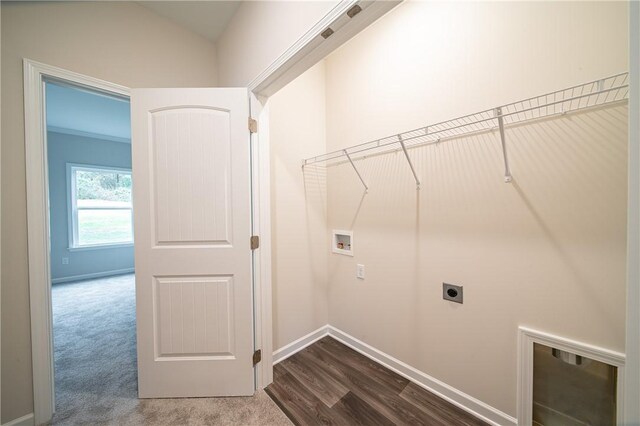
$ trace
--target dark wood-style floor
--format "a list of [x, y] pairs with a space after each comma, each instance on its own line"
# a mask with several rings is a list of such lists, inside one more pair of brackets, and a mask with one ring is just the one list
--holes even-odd
[[274, 366], [274, 382], [266, 388], [266, 392], [296, 425], [434, 425], [441, 426], [464, 425], [487, 425], [484, 422], [342, 344], [330, 337], [326, 337]]

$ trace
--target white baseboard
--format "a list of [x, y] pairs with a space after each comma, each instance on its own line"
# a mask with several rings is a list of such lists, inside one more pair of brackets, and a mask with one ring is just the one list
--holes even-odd
[[64, 283], [69, 282], [86, 280], [106, 277], [134, 273], [135, 269], [133, 268], [125, 268], [127, 269], [114, 270], [88, 274], [78, 275], [58, 278], [52, 279], [52, 284]]
[[285, 346], [273, 352], [273, 366], [300, 351], [328, 334], [328, 325], [325, 325]]
[[31, 413], [11, 421], [2, 425], [3, 426], [34, 426], [34, 415], [35, 414]]
[[377, 349], [334, 327], [327, 326], [330, 336], [384, 366], [473, 415], [491, 424], [499, 426], [510, 425], [517, 425], [516, 418], [508, 415], [471, 396], [440, 381]]

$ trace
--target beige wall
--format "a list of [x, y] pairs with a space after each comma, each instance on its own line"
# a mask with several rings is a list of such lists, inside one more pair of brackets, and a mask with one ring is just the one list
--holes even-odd
[[[418, 192], [402, 153], [373, 157], [357, 163], [371, 190], [364, 197], [361, 185], [348, 164], [328, 168], [328, 229], [354, 229], [355, 257], [329, 255], [329, 324], [508, 414], [516, 416], [516, 339], [519, 324], [624, 352], [627, 135], [627, 106], [617, 106], [507, 129], [514, 183], [504, 184], [501, 152], [497, 134], [479, 135], [410, 151], [424, 187]], [[474, 3], [409, 2], [397, 8], [326, 59], [327, 149], [333, 150], [627, 70], [627, 3], [478, 2]], [[464, 306], [442, 301], [442, 281], [464, 285]], [[356, 280], [356, 262], [366, 265], [366, 281]]]
[[313, 67], [269, 99], [271, 164], [272, 226], [273, 346], [276, 350], [328, 323], [327, 292], [327, 269], [328, 251], [326, 205], [326, 176], [323, 169], [309, 167], [301, 169], [301, 159], [323, 152], [326, 148], [325, 131], [325, 78], [324, 61]]
[[[626, 69], [626, 3], [409, 3], [401, 6], [328, 58], [326, 65], [316, 66], [271, 99], [274, 286], [274, 348], [278, 348], [328, 322], [378, 348], [510, 414], [515, 415], [515, 339], [519, 323], [619, 350], [624, 350], [624, 272], [626, 184], [626, 108], [611, 108], [508, 130], [515, 184], [501, 183], [501, 157], [495, 134], [412, 150], [424, 186], [416, 193], [407, 165], [400, 155], [382, 156], [359, 162], [371, 191], [365, 197], [352, 170], [345, 166], [329, 168], [328, 201], [322, 168], [300, 169], [301, 158], [540, 93]], [[246, 85], [329, 10], [336, 2], [244, 3], [217, 44], [218, 79], [213, 44], [132, 3], [16, 4], [2, 3], [2, 287], [2, 423], [32, 411], [26, 241], [21, 57], [26, 57], [132, 87]], [[327, 228], [354, 228], [356, 257], [328, 255]], [[465, 305], [455, 307], [441, 300], [441, 281], [465, 285]], [[365, 263], [367, 280], [355, 280], [355, 263]]]
[[219, 68], [219, 85], [225, 87], [246, 86], [313, 26], [330, 10], [339, 2], [335, 0], [324, 1], [255, 1], [243, 2], [227, 27], [216, 43]]
[[136, 4], [116, 2], [104, 3], [2, 3], [2, 145], [2, 189], [2, 269], [2, 424], [33, 411], [31, 365], [26, 220], [25, 171], [22, 75], [22, 61], [24, 57], [131, 87], [150, 87], [213, 86], [217, 83], [214, 45], [205, 39], [190, 32]]

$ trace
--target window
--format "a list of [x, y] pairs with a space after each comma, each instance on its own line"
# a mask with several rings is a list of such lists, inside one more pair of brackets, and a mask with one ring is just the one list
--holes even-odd
[[113, 168], [67, 164], [67, 171], [69, 183], [70, 203], [70, 248], [81, 248], [133, 244], [133, 226], [131, 184], [131, 171]]

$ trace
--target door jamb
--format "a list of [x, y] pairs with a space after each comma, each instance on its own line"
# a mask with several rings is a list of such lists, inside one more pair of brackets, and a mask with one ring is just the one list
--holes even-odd
[[640, 266], [638, 260], [640, 256], [640, 105], [640, 5], [636, 2], [629, 2], [629, 43], [630, 53], [629, 60], [630, 70], [628, 165], [628, 179], [627, 252], [626, 349], [627, 365], [625, 381], [625, 398], [623, 424], [640, 424], [640, 407], [637, 402], [640, 398]]
[[23, 60], [24, 77], [24, 94], [27, 208], [28, 250], [31, 327], [31, 343], [33, 378], [34, 422], [37, 425], [48, 422], [55, 411], [54, 386], [52, 318], [51, 291], [48, 177], [44, 79], [49, 78], [62, 80], [126, 97], [130, 97], [130, 90], [126, 87], [27, 59]]

